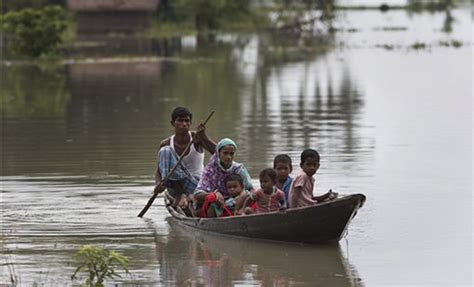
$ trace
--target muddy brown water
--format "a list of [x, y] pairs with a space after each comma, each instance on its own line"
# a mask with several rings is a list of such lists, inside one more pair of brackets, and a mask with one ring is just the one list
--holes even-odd
[[[332, 24], [339, 30], [334, 35], [308, 36], [309, 46], [301, 47], [287, 35], [290, 43], [265, 35], [218, 35], [209, 42], [196, 41], [193, 37], [184, 37], [169, 58], [153, 53], [153, 58], [78, 62], [52, 67], [2, 64], [1, 219], [1, 283], [9, 283], [12, 273], [22, 285], [62, 286], [71, 284], [70, 278], [75, 266], [73, 255], [83, 244], [93, 244], [125, 254], [130, 260], [131, 275], [109, 282], [124, 285], [188, 285], [195, 286], [264, 285], [342, 286], [419, 285], [470, 286], [472, 282], [472, 25], [469, 9], [457, 9], [450, 13], [455, 20], [446, 22], [446, 13], [421, 13], [362, 11], [341, 12]], [[294, 174], [299, 170], [299, 154], [305, 147], [317, 148], [321, 154], [321, 167], [317, 175], [316, 194], [331, 188], [340, 193], [364, 193], [368, 200], [353, 222], [345, 239], [337, 246], [305, 246], [235, 239], [183, 230], [171, 222], [160, 197], [143, 220], [136, 216], [151, 194], [158, 141], [170, 134], [169, 113], [176, 105], [185, 105], [193, 111], [195, 123], [216, 111], [208, 126], [208, 134], [215, 139], [230, 137], [238, 143], [237, 160], [245, 164], [256, 181], [259, 170], [271, 166], [273, 155], [286, 152], [293, 158]], [[462, 42], [461, 48], [448, 47], [453, 40]], [[425, 49], [413, 49], [412, 44], [425, 43]], [[330, 48], [314, 49], [319, 43], [329, 44]]]

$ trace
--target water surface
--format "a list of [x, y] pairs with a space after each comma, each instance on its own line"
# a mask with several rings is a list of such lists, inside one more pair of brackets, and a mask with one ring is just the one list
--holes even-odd
[[[9, 274], [16, 274], [23, 286], [35, 282], [49, 286], [66, 286], [74, 269], [73, 254], [86, 243], [120, 251], [129, 257], [132, 276], [116, 281], [121, 284], [226, 286], [231, 285], [379, 286], [384, 285], [471, 286], [472, 280], [472, 26], [469, 9], [451, 10], [452, 21], [443, 13], [421, 13], [362, 11], [341, 12], [331, 24], [337, 33], [307, 36], [304, 41], [293, 41], [295, 35], [219, 35], [206, 41], [189, 38], [181, 39], [166, 58], [151, 48], [152, 58], [137, 60], [78, 61], [57, 67], [2, 64], [1, 104], [2, 108], [1, 175], [2, 268], [0, 282], [9, 282]], [[294, 173], [299, 171], [299, 154], [305, 148], [316, 148], [321, 154], [321, 167], [317, 175], [316, 194], [331, 188], [341, 194], [363, 192], [368, 199], [339, 246], [305, 246], [241, 240], [191, 232], [171, 222], [160, 198], [143, 219], [135, 217], [151, 194], [158, 141], [171, 134], [170, 113], [176, 105], [185, 105], [193, 111], [195, 123], [216, 111], [208, 126], [208, 134], [213, 138], [231, 137], [239, 144], [237, 160], [245, 164], [255, 180], [261, 169], [269, 166], [277, 153], [288, 153], [293, 159]], [[462, 42], [461, 48], [446, 47], [453, 40]], [[425, 49], [413, 49], [414, 43], [425, 43]]]

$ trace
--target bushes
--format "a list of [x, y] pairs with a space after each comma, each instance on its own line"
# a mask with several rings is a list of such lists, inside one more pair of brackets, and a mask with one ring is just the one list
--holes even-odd
[[59, 6], [47, 6], [43, 8], [35, 10], [30, 8], [10, 12], [0, 17], [0, 30], [7, 33], [11, 38], [10, 47], [14, 53], [32, 57], [38, 57], [47, 54], [54, 53], [62, 42], [61, 36], [67, 27], [67, 15], [64, 9]]
[[27, 8], [39, 9], [44, 7], [48, 5], [62, 5], [61, 0], [2, 0], [3, 4], [1, 8], [2, 8], [2, 13], [4, 13], [15, 10], [21, 10]]

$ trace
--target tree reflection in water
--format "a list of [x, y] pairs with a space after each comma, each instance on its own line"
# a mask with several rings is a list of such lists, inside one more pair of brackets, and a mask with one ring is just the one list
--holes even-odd
[[[266, 166], [277, 153], [288, 152], [295, 157], [305, 147], [338, 146], [343, 147], [342, 152], [357, 154], [357, 129], [353, 128], [363, 102], [362, 95], [352, 81], [350, 71], [336, 63], [327, 63], [327, 52], [332, 42], [331, 35], [308, 34], [300, 35], [271, 33], [263, 35], [219, 35], [206, 38], [201, 37], [192, 46], [174, 45], [179, 58], [130, 61], [117, 60], [67, 64], [51, 73], [26, 67], [2, 68], [6, 75], [6, 85], [2, 92], [3, 106], [10, 120], [7, 130], [10, 141], [5, 143], [5, 148], [15, 165], [7, 165], [7, 171], [13, 173], [19, 170], [35, 173], [44, 170], [44, 166], [15, 159], [27, 153], [29, 158], [37, 158], [34, 163], [49, 162], [51, 172], [85, 173], [106, 171], [113, 174], [152, 174], [156, 149], [159, 140], [170, 133], [169, 112], [177, 105], [185, 105], [193, 111], [196, 123], [211, 110], [216, 110], [216, 120], [209, 122], [208, 131], [212, 138], [233, 137], [239, 144], [239, 161], [245, 162], [253, 175]], [[43, 152], [37, 155], [35, 145], [16, 145], [19, 139], [28, 143], [35, 142], [37, 132], [55, 141], [42, 147]], [[38, 83], [37, 78], [46, 78]], [[24, 104], [26, 96], [29, 104]]]

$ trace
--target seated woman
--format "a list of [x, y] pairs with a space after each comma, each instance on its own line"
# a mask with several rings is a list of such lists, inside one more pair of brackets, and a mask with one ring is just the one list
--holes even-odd
[[233, 174], [239, 174], [243, 180], [243, 185], [245, 190], [253, 190], [250, 176], [245, 167], [241, 164], [233, 161], [237, 145], [232, 139], [225, 138], [218, 142], [215, 153], [213, 154], [203, 172], [194, 194], [197, 207], [196, 210], [199, 217], [216, 217], [230, 215], [226, 210], [225, 205], [225, 201], [231, 197], [226, 187], [225, 180], [228, 175]]

